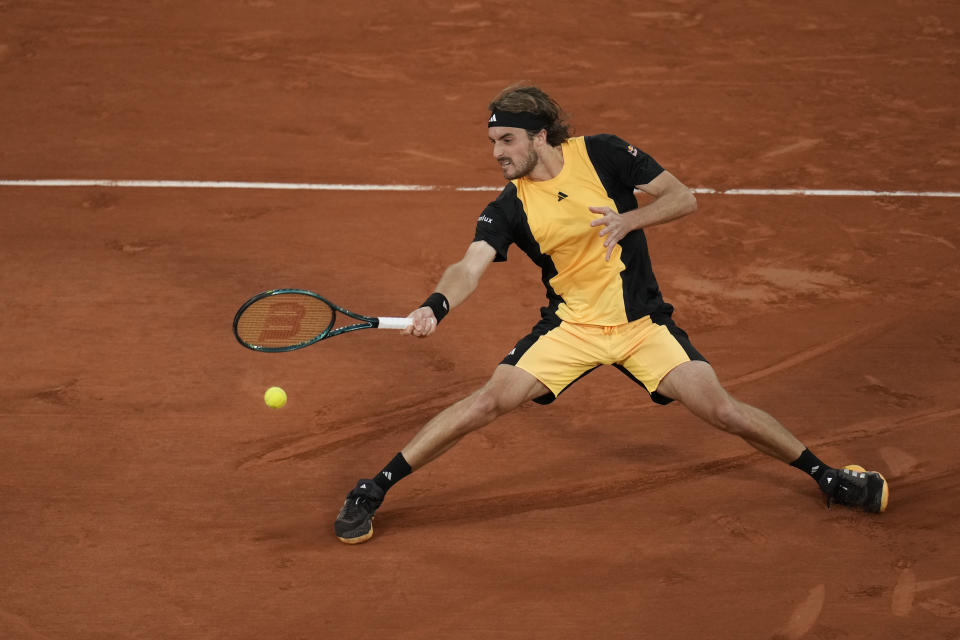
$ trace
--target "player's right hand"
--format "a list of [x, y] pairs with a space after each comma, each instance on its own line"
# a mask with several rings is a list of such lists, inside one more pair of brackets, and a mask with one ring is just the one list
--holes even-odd
[[407, 335], [411, 335], [422, 338], [429, 336], [436, 330], [438, 324], [433, 312], [429, 307], [420, 307], [412, 312], [407, 316], [413, 320], [412, 325], [403, 331]]

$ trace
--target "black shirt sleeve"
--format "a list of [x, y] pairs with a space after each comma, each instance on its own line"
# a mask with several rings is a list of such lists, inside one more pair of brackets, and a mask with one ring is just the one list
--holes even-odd
[[509, 246], [516, 241], [516, 231], [518, 219], [518, 207], [521, 207], [514, 184], [510, 182], [503, 190], [495, 201], [489, 203], [478, 218], [475, 234], [474, 241], [485, 241], [496, 250], [495, 262], [501, 262], [506, 260]]
[[662, 173], [663, 169], [652, 157], [618, 137], [610, 134], [600, 134], [585, 137], [585, 143], [591, 160], [601, 177], [611, 178], [632, 189], [634, 186], [647, 184]]

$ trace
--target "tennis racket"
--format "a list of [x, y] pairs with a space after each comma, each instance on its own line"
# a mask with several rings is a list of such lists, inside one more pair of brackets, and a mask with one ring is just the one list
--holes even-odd
[[[252, 350], [264, 352], [284, 352], [303, 348], [330, 337], [357, 330], [373, 328], [403, 330], [412, 324], [411, 318], [389, 317], [369, 317], [352, 312], [337, 305], [314, 292], [300, 289], [277, 289], [260, 293], [247, 300], [236, 313], [233, 323], [234, 334], [241, 345]], [[334, 328], [338, 312], [359, 322]]]

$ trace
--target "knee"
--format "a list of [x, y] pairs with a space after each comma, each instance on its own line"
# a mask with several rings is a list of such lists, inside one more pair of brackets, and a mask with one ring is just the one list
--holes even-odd
[[481, 389], [469, 399], [464, 421], [461, 426], [462, 431], [469, 432], [488, 424], [505, 411], [497, 393], [487, 389]]
[[495, 394], [486, 390], [482, 390], [474, 399], [471, 408], [472, 413], [485, 417], [493, 418], [499, 415], [499, 403]]
[[710, 412], [710, 422], [716, 427], [732, 434], [744, 436], [749, 430], [749, 425], [743, 412], [736, 401], [728, 396], [715, 403]]

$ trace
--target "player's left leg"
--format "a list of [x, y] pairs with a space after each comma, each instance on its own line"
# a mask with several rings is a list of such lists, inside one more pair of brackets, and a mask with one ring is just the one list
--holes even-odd
[[664, 377], [656, 391], [660, 394], [678, 401], [699, 418], [720, 429], [740, 437], [760, 451], [788, 463], [797, 459], [805, 449], [804, 445], [778, 421], [766, 412], [735, 399], [721, 385], [712, 367], [704, 361], [690, 361], [676, 367]]
[[806, 471], [817, 480], [821, 489], [831, 501], [852, 506], [858, 506], [873, 512], [882, 512], [886, 509], [889, 493], [887, 482], [879, 472], [867, 472], [856, 464], [840, 469], [824, 465], [785, 427], [768, 413], [738, 400], [728, 393], [720, 383], [712, 367], [704, 361], [690, 361], [677, 366], [664, 377], [656, 390], [659, 394], [679, 401], [695, 415], [713, 426], [740, 437], [759, 451]]

